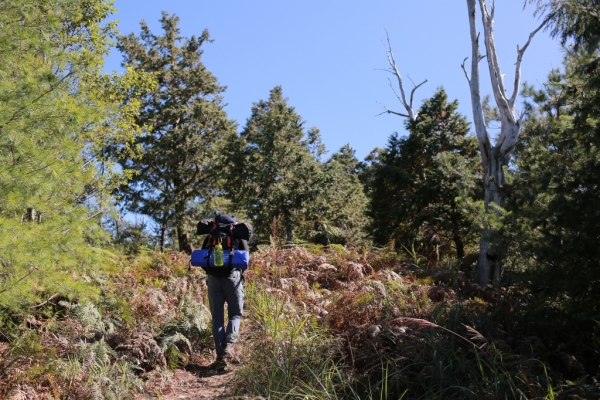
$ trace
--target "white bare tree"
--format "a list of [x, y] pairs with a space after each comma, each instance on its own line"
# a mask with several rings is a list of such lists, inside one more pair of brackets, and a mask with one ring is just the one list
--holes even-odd
[[409, 76], [408, 78], [412, 81], [413, 87], [410, 93], [410, 96], [407, 100], [406, 92], [404, 86], [404, 82], [396, 63], [392, 50], [389, 37], [389, 34], [386, 28], [387, 45], [386, 52], [388, 61], [390, 68], [383, 70], [390, 73], [395, 76], [400, 94], [395, 89], [391, 79], [388, 78], [389, 83], [392, 90], [405, 109], [407, 113], [394, 111], [381, 104], [385, 111], [379, 114], [392, 114], [407, 118], [409, 118], [414, 121], [417, 118], [413, 108], [413, 100], [415, 91], [428, 81], [426, 80], [417, 85]]
[[[493, 22], [495, 7], [494, 1], [489, 9], [486, 0], [467, 0], [472, 48], [470, 77], [465, 67], [465, 63], [468, 57], [464, 60], [462, 66], [470, 87], [474, 123], [481, 153], [484, 178], [484, 188], [485, 194], [484, 201], [486, 212], [490, 207], [491, 203], [503, 208], [506, 197], [506, 189], [505, 168], [508, 164], [519, 137], [523, 115], [518, 116], [515, 107], [520, 85], [522, 58], [533, 37], [545, 24], [547, 20], [543, 21], [538, 28], [531, 33], [525, 45], [521, 48], [517, 45], [517, 60], [515, 66], [515, 76], [512, 96], [508, 97], [498, 59], [493, 34]], [[493, 273], [494, 286], [498, 287], [500, 283], [503, 250], [493, 242], [492, 230], [486, 229], [481, 233], [480, 246], [476, 283], [483, 286], [488, 284]], [[500, 117], [500, 133], [494, 144], [491, 140], [486, 125], [480, 89], [480, 78], [479, 63], [483, 58], [487, 59], [494, 98]], [[482, 14], [482, 22], [486, 55], [481, 55], [479, 42], [480, 36], [476, 20], [477, 2]]]

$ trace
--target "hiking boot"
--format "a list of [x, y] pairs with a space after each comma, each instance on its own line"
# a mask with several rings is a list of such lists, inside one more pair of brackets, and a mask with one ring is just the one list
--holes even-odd
[[215, 361], [211, 364], [210, 363], [210, 368], [218, 372], [220, 372], [224, 371], [227, 366], [227, 362], [225, 361], [225, 357], [222, 355], [218, 355]]
[[238, 364], [241, 362], [235, 346], [231, 343], [225, 346], [225, 351], [224, 358], [228, 364]]
[[228, 364], [232, 364], [236, 365], [241, 363], [241, 361], [238, 355], [234, 353], [229, 353], [225, 355], [225, 359]]

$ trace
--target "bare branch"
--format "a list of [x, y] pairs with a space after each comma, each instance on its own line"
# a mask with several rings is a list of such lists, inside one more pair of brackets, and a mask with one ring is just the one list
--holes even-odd
[[471, 80], [466, 69], [465, 64], [465, 63], [468, 58], [469, 57], [465, 57], [465, 58], [462, 63], [461, 66], [464, 72], [466, 78], [469, 83], [471, 83]]
[[30, 266], [28, 272], [28, 273], [23, 276], [16, 281], [17, 282], [12, 283], [13, 286], [10, 288], [5, 288], [1, 290], [0, 289], [0, 293], [3, 293], [7, 291], [18, 284], [33, 273], [34, 271], [38, 271], [38, 270], [35, 266], [31, 265]]
[[[410, 103], [412, 109], [413, 100], [415, 91], [424, 84], [428, 81], [427, 79], [417, 85], [414, 84], [414, 80], [413, 82], [411, 78], [411, 82], [413, 83], [414, 87], [411, 91], [410, 98]], [[409, 78], [410, 80], [410, 77]]]
[[470, 79], [464, 65], [467, 59], [463, 60], [463, 69], [468, 80], [471, 94], [471, 99], [475, 129], [478, 140], [484, 166], [488, 163], [491, 149], [491, 142], [488, 135], [482, 105], [480, 90], [480, 75], [479, 64], [481, 57], [479, 50], [479, 39], [480, 35], [477, 30], [476, 19], [476, 0], [467, 0], [469, 16], [470, 33], [472, 50], [471, 61], [471, 74]]
[[378, 104], [380, 104], [385, 111], [382, 112], [376, 115], [377, 116], [384, 114], [392, 114], [397, 115], [403, 117], [410, 118], [410, 115], [394, 111], [389, 109], [382, 104], [378, 102]]
[[397, 93], [394, 88], [390, 79], [388, 77], [388, 80], [390, 87], [397, 98], [401, 103], [403, 103], [402, 100]]
[[394, 74], [395, 75], [393, 71], [389, 69], [377, 68], [373, 69], [376, 71], [380, 71], [387, 72], [391, 74]]
[[525, 117], [528, 113], [527, 114], [527, 109], [526, 111], [525, 109], [521, 111], [518, 119], [518, 120], [520, 126], [522, 122]]
[[386, 71], [393, 73], [396, 77], [398, 82], [398, 86], [400, 90], [400, 95], [398, 95], [394, 89], [394, 93], [407, 112], [406, 114], [395, 112], [388, 112], [394, 114], [408, 117], [412, 120], [416, 120], [416, 115], [413, 109], [413, 100], [415, 91], [427, 81], [427, 80], [418, 85], [412, 84], [415, 86], [411, 91], [409, 100], [407, 100], [406, 92], [404, 86], [404, 82], [396, 63], [392, 50], [389, 34], [385, 26], [387, 45], [386, 52], [390, 69]]
[[488, 12], [486, 0], [479, 0], [480, 8], [482, 12], [482, 18], [484, 30], [484, 40], [487, 54], [493, 93], [502, 117], [514, 123], [515, 119], [513, 111], [509, 105], [509, 101], [507, 97], [496, 51], [493, 34], [493, 22], [492, 17]]
[[102, 210], [92, 215], [87, 218], [89, 220], [93, 219], [99, 215], [104, 213], [105, 211], [106, 210]]
[[537, 32], [541, 30], [548, 21], [546, 18], [534, 31], [530, 33], [529, 37], [525, 45], [521, 49], [517, 45], [517, 52], [518, 54], [515, 71], [515, 77], [513, 93], [509, 101], [509, 106], [513, 109], [517, 98], [519, 90], [521, 74], [521, 65], [523, 56], [531, 41]]

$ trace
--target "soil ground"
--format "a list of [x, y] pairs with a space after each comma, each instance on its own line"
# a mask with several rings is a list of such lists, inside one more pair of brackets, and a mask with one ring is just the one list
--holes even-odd
[[162, 396], [162, 399], [167, 400], [192, 399], [221, 399], [230, 398], [233, 387], [231, 382], [235, 373], [229, 366], [224, 372], [218, 373], [208, 366], [189, 364], [185, 370], [176, 370], [173, 377], [174, 385], [172, 391]]
[[[174, 372], [172, 389], [159, 398], [163, 400], [204, 399], [226, 400], [264, 400], [264, 397], [238, 396], [232, 396], [235, 388], [234, 380], [238, 364], [229, 364], [224, 371], [218, 372], [211, 367], [209, 361], [201, 357], [193, 357], [188, 365], [183, 369], [178, 369]], [[246, 319], [241, 335], [241, 340], [237, 347], [240, 356], [244, 351], [244, 344], [249, 338], [249, 333], [251, 330]]]

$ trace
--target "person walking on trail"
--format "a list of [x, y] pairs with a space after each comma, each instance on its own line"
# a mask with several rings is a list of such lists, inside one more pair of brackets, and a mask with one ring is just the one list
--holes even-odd
[[[240, 224], [234, 216], [223, 214], [218, 216], [213, 220], [202, 220], [198, 225], [197, 234], [208, 234], [201, 249], [192, 253], [192, 266], [199, 266], [206, 270], [209, 305], [212, 318], [212, 332], [215, 345], [216, 359], [211, 366], [217, 370], [222, 370], [226, 367], [228, 362], [235, 363], [239, 362], [233, 346], [238, 340], [244, 305], [244, 281], [243, 270], [247, 268], [249, 259], [248, 241], [252, 233], [252, 227], [248, 224]], [[227, 305], [228, 322], [225, 326], [225, 304]]]
[[[227, 361], [237, 362], [237, 357], [233, 349], [233, 345], [238, 339], [244, 304], [244, 278], [240, 269], [233, 269], [228, 276], [222, 276], [208, 275], [207, 280], [208, 294], [210, 310], [212, 318], [212, 331], [215, 344], [216, 357], [215, 366], [217, 369], [226, 367]], [[225, 328], [225, 321], [224, 305], [227, 303], [228, 322]]]

